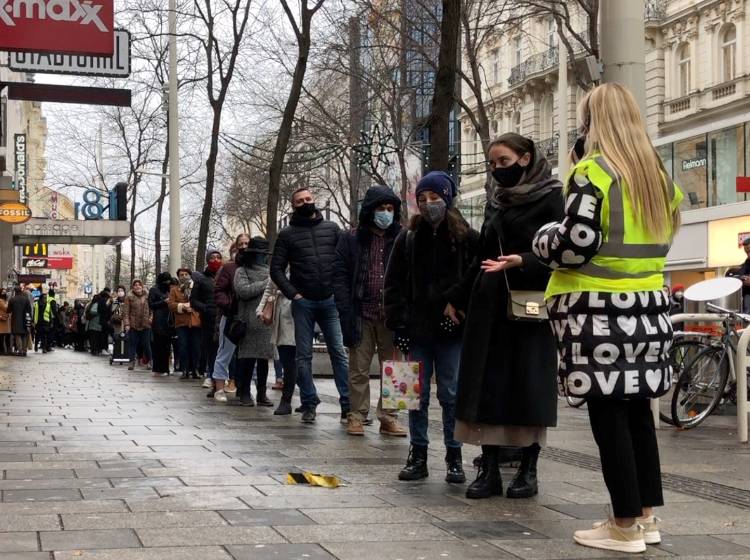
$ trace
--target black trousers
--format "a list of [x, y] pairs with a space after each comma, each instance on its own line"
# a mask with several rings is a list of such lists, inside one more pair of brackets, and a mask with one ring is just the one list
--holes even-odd
[[642, 508], [664, 505], [658, 445], [652, 413], [648, 399], [615, 400], [611, 399], [588, 399], [587, 404], [593, 435], [599, 449], [603, 476], [610, 495], [614, 516], [618, 518], [632, 518], [641, 516]]
[[262, 394], [266, 392], [269, 367], [267, 359], [245, 358], [237, 360], [236, 383], [238, 397], [247, 396], [251, 394], [251, 384], [253, 373], [257, 363], [256, 386], [257, 394]]
[[296, 364], [296, 347], [283, 345], [277, 347], [283, 372], [283, 380], [284, 386], [282, 392], [282, 400], [291, 401], [294, 394], [297, 379]]
[[205, 319], [207, 324], [202, 323], [201, 330], [201, 351], [198, 372], [205, 377], [206, 373], [213, 374], [213, 366], [216, 359], [218, 348], [218, 340], [215, 334], [216, 329], [215, 326], [216, 319], [209, 317]]
[[152, 332], [153, 337], [152, 350], [152, 371], [155, 373], [169, 373], [169, 359], [172, 340], [172, 334], [159, 334], [153, 331]]

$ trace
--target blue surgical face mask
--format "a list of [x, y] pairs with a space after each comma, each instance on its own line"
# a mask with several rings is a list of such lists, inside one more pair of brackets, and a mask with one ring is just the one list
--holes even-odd
[[375, 211], [373, 221], [376, 227], [380, 229], [385, 230], [390, 227], [393, 222], [394, 218], [394, 213], [390, 211], [385, 210], [383, 211]]

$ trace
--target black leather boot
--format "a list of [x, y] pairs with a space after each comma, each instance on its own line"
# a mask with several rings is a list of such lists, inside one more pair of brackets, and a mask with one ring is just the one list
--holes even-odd
[[291, 399], [288, 400], [282, 397], [281, 401], [280, 401], [278, 406], [274, 412], [274, 415], [292, 415]]
[[470, 499], [482, 499], [489, 498], [494, 495], [502, 495], [503, 491], [499, 460], [499, 448], [496, 446], [482, 446], [482, 452], [481, 459], [476, 480], [469, 485], [465, 496]]
[[265, 388], [263, 389], [258, 389], [256, 400], [258, 406], [265, 407], [273, 407], [273, 403], [269, 398], [268, 400], [267, 394]]
[[445, 459], [447, 470], [445, 481], [449, 483], [463, 483], [467, 480], [463, 469], [461, 448], [446, 448], [446, 454]]
[[399, 480], [410, 481], [420, 480], [428, 477], [427, 456], [428, 446], [411, 445], [409, 454], [406, 465], [399, 474]]
[[537, 443], [523, 449], [523, 455], [520, 468], [507, 490], [507, 497], [515, 499], [530, 498], [538, 493], [537, 468], [537, 461], [541, 448]]

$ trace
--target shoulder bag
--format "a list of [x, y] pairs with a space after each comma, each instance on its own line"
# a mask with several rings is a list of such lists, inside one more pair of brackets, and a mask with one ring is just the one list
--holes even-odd
[[[510, 287], [507, 272], [504, 268], [503, 273], [508, 292], [507, 313], [508, 319], [512, 321], [544, 322], [548, 321], [548, 311], [544, 292], [535, 290], [512, 290]], [[501, 256], [504, 256], [500, 236], [498, 236]]]

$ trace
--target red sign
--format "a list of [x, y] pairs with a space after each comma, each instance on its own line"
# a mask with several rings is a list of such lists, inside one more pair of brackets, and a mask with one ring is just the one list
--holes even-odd
[[85, 87], [15, 82], [0, 82], [0, 91], [4, 87], [8, 88], [7, 98], [14, 100], [23, 100], [45, 102], [52, 102], [97, 105], [104, 105], [130, 107], [131, 103], [131, 90], [121, 89]]
[[112, 55], [114, 51], [114, 0], [0, 0], [0, 50], [38, 52], [52, 52], [68, 54]]
[[73, 256], [69, 255], [61, 255], [59, 256], [51, 256], [47, 257], [47, 268], [57, 270], [69, 270], [73, 268]]
[[747, 193], [750, 192], [750, 177], [736, 177], [736, 192], [743, 192]]

